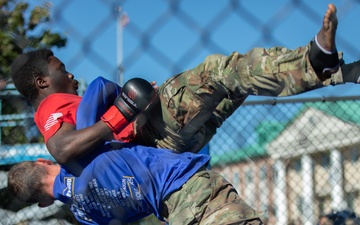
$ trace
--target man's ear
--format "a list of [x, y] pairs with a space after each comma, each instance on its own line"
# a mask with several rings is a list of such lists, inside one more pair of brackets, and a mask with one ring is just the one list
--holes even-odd
[[35, 78], [35, 83], [37, 87], [42, 88], [47, 88], [49, 85], [47, 81], [47, 76], [39, 76]]
[[41, 164], [53, 165], [52, 164], [54, 163], [50, 160], [45, 159], [41, 158], [38, 158], [36, 161]]
[[38, 206], [42, 208], [47, 207], [53, 204], [54, 202], [54, 200], [45, 200], [47, 201], [40, 202], [39, 201]]

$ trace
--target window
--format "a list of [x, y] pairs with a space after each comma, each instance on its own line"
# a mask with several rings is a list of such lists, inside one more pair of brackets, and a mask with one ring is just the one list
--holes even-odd
[[359, 160], [359, 149], [355, 148], [352, 148], [351, 151], [351, 162], [353, 165], [357, 163]]
[[300, 214], [303, 214], [303, 198], [300, 196], [297, 197], [297, 203], [296, 201], [298, 212], [299, 210]]
[[233, 177], [233, 185], [235, 188], [239, 187], [240, 181], [239, 173], [238, 172], [234, 172]]
[[330, 156], [327, 154], [323, 154], [321, 157], [321, 163], [322, 167], [327, 168], [329, 168], [330, 164]]
[[252, 170], [250, 169], [248, 169], [245, 174], [246, 183], [252, 183], [253, 179]]
[[267, 179], [267, 170], [266, 166], [261, 166], [259, 174], [260, 173], [260, 175], [259, 175], [261, 180], [264, 181]]

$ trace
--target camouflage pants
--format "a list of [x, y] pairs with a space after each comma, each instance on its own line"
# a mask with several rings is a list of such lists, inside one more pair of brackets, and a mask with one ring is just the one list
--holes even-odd
[[160, 101], [150, 113], [149, 118], [145, 125], [141, 124], [141, 129], [136, 128], [137, 143], [176, 150], [182, 152], [186, 151], [197, 152], [206, 145], [215, 133], [217, 128], [241, 105], [248, 95], [279, 96], [286, 96], [293, 95], [323, 86], [322, 82], [318, 79], [308, 59], [308, 53], [310, 49], [310, 44], [294, 50], [280, 47], [267, 48], [256, 48], [244, 55], [234, 52], [230, 56], [216, 55], [208, 56], [203, 63], [192, 69], [177, 75], [167, 80], [159, 89]]
[[196, 225], [205, 225], [244, 224], [249, 224], [258, 225], [262, 223], [259, 217], [264, 213], [259, 213], [254, 210], [240, 198], [233, 186], [228, 182], [219, 174], [215, 172], [207, 170], [203, 170], [198, 172], [183, 185], [181, 189], [173, 193], [164, 201], [163, 208], [163, 213], [166, 221], [172, 225], [185, 225], [189, 224]]

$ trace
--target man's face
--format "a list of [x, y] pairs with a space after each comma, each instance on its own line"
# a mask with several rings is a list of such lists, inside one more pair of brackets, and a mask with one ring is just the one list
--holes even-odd
[[49, 77], [49, 81], [50, 87], [54, 93], [64, 93], [73, 94], [77, 95], [78, 83], [78, 81], [74, 79], [74, 77], [71, 73], [67, 72], [65, 66], [59, 59], [52, 55], [49, 59], [48, 67]]

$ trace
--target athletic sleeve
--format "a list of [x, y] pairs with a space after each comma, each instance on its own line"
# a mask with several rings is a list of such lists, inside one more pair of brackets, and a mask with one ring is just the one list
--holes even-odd
[[134, 122], [133, 122], [128, 125], [118, 134], [115, 134], [114, 132], [114, 139], [117, 140], [121, 141], [126, 143], [133, 142], [135, 138], [134, 129]]
[[[77, 114], [76, 129], [82, 129], [90, 126], [94, 124], [99, 121], [101, 116], [112, 106], [115, 100], [121, 91], [121, 87], [115, 83], [108, 80], [102, 77], [99, 77], [92, 81], [89, 85], [82, 98], [77, 110]], [[134, 140], [134, 123], [131, 123], [123, 129], [119, 134], [113, 134], [115, 140], [118, 140], [124, 142], [130, 142]]]
[[41, 102], [34, 116], [35, 123], [44, 137], [45, 143], [49, 140], [48, 139], [56, 133], [64, 122], [71, 124], [75, 126], [76, 116], [76, 110], [80, 102], [81, 97], [72, 94], [56, 93], [49, 96]]

